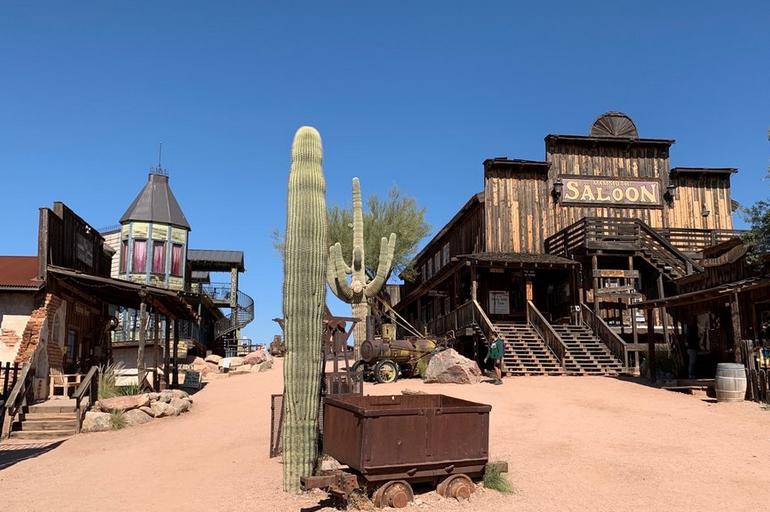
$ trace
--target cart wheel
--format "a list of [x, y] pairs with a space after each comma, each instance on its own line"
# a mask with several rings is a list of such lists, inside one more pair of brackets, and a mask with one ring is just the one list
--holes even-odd
[[475, 490], [475, 486], [469, 477], [463, 474], [456, 474], [448, 477], [441, 482], [437, 487], [437, 493], [443, 497], [450, 498], [455, 498], [459, 500], [468, 499]]
[[397, 379], [399, 370], [397, 364], [389, 360], [384, 360], [377, 363], [374, 368], [374, 376], [378, 383], [388, 383], [395, 382]]
[[366, 366], [364, 361], [360, 360], [354, 363], [349, 369], [349, 373], [350, 377], [353, 382], [363, 382], [364, 380], [365, 370]]
[[389, 481], [376, 490], [372, 498], [373, 504], [379, 508], [385, 507], [400, 508], [406, 507], [414, 498], [412, 488], [406, 481], [400, 480], [395, 481]]

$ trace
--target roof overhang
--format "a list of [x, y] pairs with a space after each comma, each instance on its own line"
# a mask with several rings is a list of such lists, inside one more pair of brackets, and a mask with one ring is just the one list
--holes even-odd
[[631, 308], [642, 309], [651, 309], [661, 307], [670, 307], [685, 306], [715, 300], [729, 300], [731, 295], [763, 288], [770, 287], [770, 277], [766, 276], [750, 278], [710, 288], [663, 298], [644, 301], [630, 305]]
[[500, 265], [505, 267], [549, 268], [570, 268], [579, 264], [577, 261], [549, 254], [534, 254], [505, 252], [507, 253], [476, 253], [466, 254], [455, 256], [459, 260], [468, 261], [472, 263], [491, 264]]
[[675, 139], [657, 139], [643, 138], [621, 137], [602, 137], [592, 136], [570, 135], [550, 134], [545, 137], [546, 143], [559, 142], [567, 142], [571, 143], [592, 145], [601, 144], [661, 146], [668, 147], [675, 143]]

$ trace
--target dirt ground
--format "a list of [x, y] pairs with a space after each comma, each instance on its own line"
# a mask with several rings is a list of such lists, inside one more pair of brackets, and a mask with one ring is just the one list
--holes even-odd
[[[507, 496], [481, 488], [468, 503], [442, 499], [432, 492], [419, 495], [409, 510], [516, 511], [738, 511], [767, 510], [770, 505], [770, 413], [752, 403], [723, 404], [610, 378], [574, 377], [506, 378], [504, 385], [427, 385], [412, 379], [386, 385], [366, 385], [365, 394], [394, 394], [405, 388], [443, 393], [491, 404], [491, 456], [509, 462], [515, 493]], [[79, 435], [46, 452], [0, 470], [0, 493], [3, 511], [70, 511], [93, 510], [118, 511], [320, 511], [323, 493], [291, 496], [282, 493], [280, 459], [268, 459], [270, 394], [282, 392], [282, 374], [280, 361], [273, 370], [212, 381], [195, 398], [193, 412], [120, 431]]]

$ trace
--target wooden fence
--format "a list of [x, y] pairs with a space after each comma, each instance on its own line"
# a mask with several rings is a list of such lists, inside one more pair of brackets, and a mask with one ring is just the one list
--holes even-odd
[[22, 368], [22, 366], [18, 363], [4, 362], [6, 363], [0, 362], [0, 402], [4, 402], [15, 385], [18, 375]]
[[753, 340], [741, 340], [740, 345], [742, 360], [747, 370], [747, 399], [767, 404], [770, 404], [770, 363], [763, 355], [762, 351], [768, 348], [755, 347]]

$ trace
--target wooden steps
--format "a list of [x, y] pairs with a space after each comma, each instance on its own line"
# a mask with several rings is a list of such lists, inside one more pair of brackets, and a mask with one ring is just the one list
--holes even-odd
[[26, 440], [48, 440], [69, 438], [77, 433], [77, 419], [73, 400], [50, 400], [39, 404], [28, 406], [13, 425], [9, 439]]
[[608, 349], [591, 331], [588, 327], [581, 325], [552, 325], [553, 329], [558, 333], [567, 348], [567, 354], [565, 358], [565, 368], [567, 375], [618, 375], [622, 370], [622, 363], [613, 356]]
[[501, 323], [494, 325], [503, 338], [505, 345], [505, 353], [503, 359], [503, 366], [506, 374], [515, 376], [538, 375], [562, 375], [563, 371], [559, 362], [534, 329], [525, 323]]

